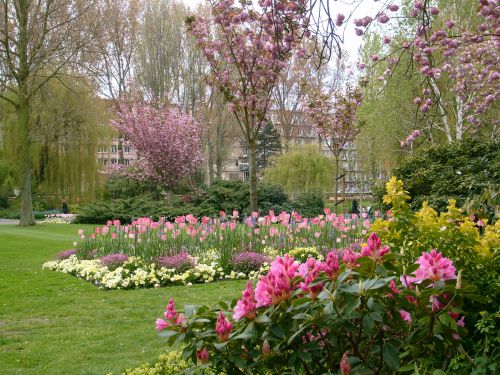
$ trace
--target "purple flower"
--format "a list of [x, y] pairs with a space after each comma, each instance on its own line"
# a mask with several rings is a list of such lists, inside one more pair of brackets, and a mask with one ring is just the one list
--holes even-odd
[[269, 262], [270, 260], [268, 257], [262, 254], [254, 252], [242, 252], [234, 256], [231, 260], [232, 268], [237, 272], [242, 272], [246, 273], [251, 271], [255, 271], [259, 270], [262, 265], [266, 262]]
[[175, 269], [177, 272], [182, 273], [190, 269], [194, 268], [195, 264], [195, 259], [186, 252], [182, 252], [172, 256], [161, 256], [157, 258], [156, 262], [159, 266], [171, 269]]
[[76, 255], [77, 251], [76, 249], [70, 249], [61, 252], [57, 254], [57, 258], [58, 258], [61, 260], [67, 259], [73, 255]]
[[110, 254], [102, 257], [100, 258], [102, 266], [106, 266], [111, 270], [115, 269], [121, 266], [127, 261], [128, 257], [128, 255], [120, 253], [113, 253], [115, 254]]

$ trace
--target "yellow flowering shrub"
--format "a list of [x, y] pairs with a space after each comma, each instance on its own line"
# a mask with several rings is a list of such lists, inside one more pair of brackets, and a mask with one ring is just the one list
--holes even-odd
[[321, 255], [315, 247], [298, 247], [293, 249], [288, 252], [289, 255], [294, 257], [297, 260], [301, 262], [305, 262], [309, 257], [311, 257], [315, 259], [321, 259]]
[[[482, 284], [489, 290], [485, 291], [491, 296], [496, 293], [493, 280], [498, 280], [500, 265], [500, 226], [498, 222], [494, 225], [488, 225], [484, 222], [484, 235], [481, 235], [478, 227], [456, 204], [455, 199], [449, 199], [447, 211], [438, 213], [424, 201], [421, 209], [416, 212], [412, 212], [408, 202], [410, 197], [404, 189], [403, 182], [393, 177], [386, 183], [386, 194], [383, 198], [384, 203], [391, 205], [390, 215], [388, 219], [377, 219], [371, 228], [371, 232], [376, 232], [383, 241], [393, 248], [399, 249], [405, 261], [409, 264], [413, 263], [422, 252], [438, 249], [445, 256], [452, 259], [457, 268], [463, 270], [464, 277], [479, 286]], [[485, 281], [485, 277], [491, 279]]]

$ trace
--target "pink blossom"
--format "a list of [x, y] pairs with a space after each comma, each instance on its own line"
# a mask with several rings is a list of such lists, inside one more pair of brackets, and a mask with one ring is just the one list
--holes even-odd
[[398, 312], [400, 312], [401, 319], [404, 321], [411, 323], [412, 320], [411, 315], [408, 311], [402, 309]]
[[385, 246], [381, 248], [381, 241], [375, 232], [373, 232], [369, 237], [367, 243], [367, 244], [369, 246], [363, 247], [361, 254], [362, 256], [366, 256], [371, 257], [374, 259], [382, 257], [384, 255], [389, 252], [389, 247]]
[[219, 341], [223, 342], [228, 340], [232, 329], [232, 325], [228, 319], [227, 319], [222, 311], [220, 311], [216, 322], [215, 331], [218, 337]]
[[341, 375], [350, 375], [351, 373], [351, 367], [349, 361], [348, 354], [347, 350], [343, 355], [340, 364]]
[[359, 256], [360, 255], [356, 253], [349, 249], [348, 249], [344, 251], [343, 257], [343, 261], [347, 268], [350, 269], [357, 267], [360, 264], [357, 264], [357, 260]]
[[256, 286], [255, 291], [256, 307], [267, 306], [274, 304], [278, 304], [290, 297], [292, 289], [291, 280], [294, 276], [299, 265], [295, 263], [293, 258], [286, 255], [283, 258], [278, 256], [274, 262], [273, 262], [267, 275], [261, 277]]
[[339, 262], [338, 255], [334, 252], [329, 252], [326, 257], [326, 259], [323, 265], [323, 271], [327, 274], [330, 279], [336, 279], [338, 275], [339, 269]]
[[169, 325], [169, 323], [162, 319], [157, 319], [156, 322], [156, 329], [157, 331], [161, 331], [168, 327]]
[[236, 321], [241, 319], [245, 317], [250, 320], [254, 319], [256, 315], [256, 303], [254, 291], [252, 287], [252, 283], [249, 281], [247, 284], [246, 288], [242, 293], [242, 299], [238, 300], [236, 305], [234, 308], [234, 312], [233, 317]]
[[196, 352], [196, 354], [197, 360], [204, 364], [208, 363], [209, 359], [209, 353], [206, 347], [202, 347], [201, 349]]
[[176, 321], [176, 323], [177, 325], [181, 325], [185, 324], [186, 320], [185, 314], [181, 313], [177, 316]]
[[169, 302], [164, 313], [165, 318], [170, 321], [175, 321], [177, 316], [177, 312], [175, 310], [174, 306], [174, 302], [173, 298], [170, 298]]
[[442, 256], [443, 255], [434, 249], [429, 253], [423, 253], [419, 259], [415, 262], [420, 265], [415, 274], [416, 279], [421, 280], [425, 279], [429, 279], [433, 281], [442, 281], [452, 279], [456, 279], [456, 270], [451, 260], [447, 258]]

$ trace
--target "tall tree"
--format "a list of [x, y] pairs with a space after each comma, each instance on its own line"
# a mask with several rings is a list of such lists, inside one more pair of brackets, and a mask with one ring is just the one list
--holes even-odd
[[258, 135], [257, 140], [256, 160], [257, 168], [260, 170], [267, 168], [270, 164], [271, 158], [279, 154], [281, 154], [282, 148], [280, 137], [276, 129], [273, 125], [272, 122], [268, 122], [261, 130]]
[[240, 138], [238, 126], [232, 114], [227, 109], [223, 96], [216, 91], [212, 90], [210, 94], [209, 102], [205, 110], [205, 120], [208, 125], [208, 130], [206, 140], [207, 146], [208, 179], [210, 184], [213, 180], [215, 171], [215, 178], [219, 180], [222, 179], [222, 173], [224, 168], [230, 159], [232, 149], [236, 141]]
[[345, 92], [337, 92], [332, 100], [329, 95], [316, 91], [311, 92], [309, 98], [306, 111], [318, 132], [327, 145], [334, 157], [335, 161], [335, 187], [334, 196], [336, 208], [338, 203], [339, 171], [339, 164], [341, 157], [346, 151], [348, 145], [354, 142], [356, 135], [359, 133], [361, 124], [356, 115], [357, 110], [362, 100], [362, 94], [360, 89], [347, 86]]
[[84, 55], [82, 51], [92, 40], [92, 23], [86, 17], [94, 5], [94, 1], [74, 0], [16, 0], [0, 2], [0, 98], [11, 104], [15, 109], [19, 142], [16, 154], [18, 158], [17, 163], [22, 175], [20, 218], [20, 226], [35, 225], [32, 204], [32, 178], [33, 168], [31, 160], [33, 123], [32, 122], [32, 100], [35, 94], [50, 80], [70, 69], [70, 65]]
[[288, 194], [295, 195], [304, 191], [330, 191], [334, 175], [332, 162], [314, 145], [304, 145], [299, 147], [292, 147], [289, 152], [277, 157], [274, 165], [263, 172], [264, 181], [273, 184], [278, 184], [284, 187]]
[[188, 21], [188, 28], [195, 37], [210, 66], [211, 76], [208, 81], [222, 92], [241, 129], [245, 142], [248, 146], [249, 160], [250, 209], [257, 212], [257, 190], [256, 157], [257, 137], [261, 128], [265, 122], [270, 105], [271, 93], [277, 82], [279, 75], [298, 47], [297, 40], [306, 23], [304, 16], [304, 1], [292, 2], [283, 0], [273, 1], [259, 1], [259, 6], [254, 6], [253, 2], [242, 2], [235, 6], [233, 1], [211, 0], [212, 16], [210, 20], [203, 17], [191, 17]]
[[160, 103], [154, 106], [142, 102], [135, 98], [130, 101], [122, 101], [114, 124], [138, 151], [142, 157], [139, 167], [140, 175], [151, 179], [159, 183], [169, 191], [179, 182], [181, 178], [195, 171], [202, 161], [201, 144], [201, 125], [190, 115], [183, 113], [177, 108], [168, 107]]

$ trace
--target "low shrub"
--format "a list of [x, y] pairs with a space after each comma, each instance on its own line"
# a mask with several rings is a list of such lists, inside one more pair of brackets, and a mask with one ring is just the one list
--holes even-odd
[[455, 199], [459, 207], [463, 206], [467, 200], [481, 197], [485, 191], [491, 191], [490, 199], [486, 201], [481, 213], [487, 217], [494, 219], [495, 209], [500, 203], [500, 195], [497, 190], [500, 185], [500, 148], [497, 142], [482, 142], [477, 140], [467, 139], [462, 141], [444, 145], [435, 145], [420, 149], [412, 156], [406, 159], [394, 172], [396, 176], [406, 182], [406, 188], [411, 196], [410, 205], [416, 209], [422, 207], [423, 203], [427, 202], [439, 212], [446, 211], [449, 199]]
[[123, 266], [126, 261], [128, 260], [128, 256], [126, 254], [118, 253], [113, 253], [115, 254], [111, 254], [101, 257], [100, 260], [102, 265], [108, 267], [109, 270], [114, 270], [119, 267]]
[[62, 260], [67, 259], [73, 255], [76, 255], [77, 251], [77, 249], [70, 249], [61, 252], [57, 254], [57, 259]]
[[195, 267], [196, 260], [186, 252], [182, 252], [172, 256], [161, 256], [157, 258], [156, 262], [159, 266], [164, 267], [168, 269], [174, 269], [177, 273], [182, 273]]
[[324, 262], [310, 258], [303, 264], [288, 256], [279, 257], [272, 263], [268, 274], [260, 278], [255, 288], [249, 282], [240, 300], [229, 303], [221, 302], [215, 307], [202, 307], [186, 309], [182, 314], [176, 311], [172, 300], [166, 308], [165, 319], [157, 319], [156, 327], [160, 335], [167, 337], [169, 345], [184, 344], [182, 356], [194, 363], [189, 371], [193, 374], [208, 368], [216, 373], [239, 374], [245, 373], [260, 374], [321, 374], [380, 373], [415, 371], [428, 374], [437, 371], [446, 371], [454, 354], [458, 352], [462, 338], [467, 335], [466, 321], [460, 308], [465, 297], [481, 298], [473, 295], [474, 287], [461, 280], [452, 262], [436, 251], [423, 253], [415, 264], [404, 266], [399, 255], [382, 244], [376, 235], [372, 234], [360, 253], [345, 251], [342, 259], [334, 252], [328, 253]]
[[294, 259], [300, 262], [305, 262], [308, 258], [321, 259], [322, 257], [321, 255], [315, 247], [298, 247], [300, 248], [295, 248], [289, 251], [288, 253], [289, 255], [294, 257]]
[[254, 252], [241, 252], [233, 256], [230, 263], [232, 268], [235, 272], [240, 272], [248, 274], [252, 271], [258, 271], [266, 263], [270, 261], [269, 257], [263, 254], [258, 253]]
[[322, 214], [325, 207], [324, 197], [322, 192], [318, 191], [307, 191], [301, 193], [293, 200], [292, 205], [293, 209], [297, 211], [301, 216], [306, 217], [313, 217]]

